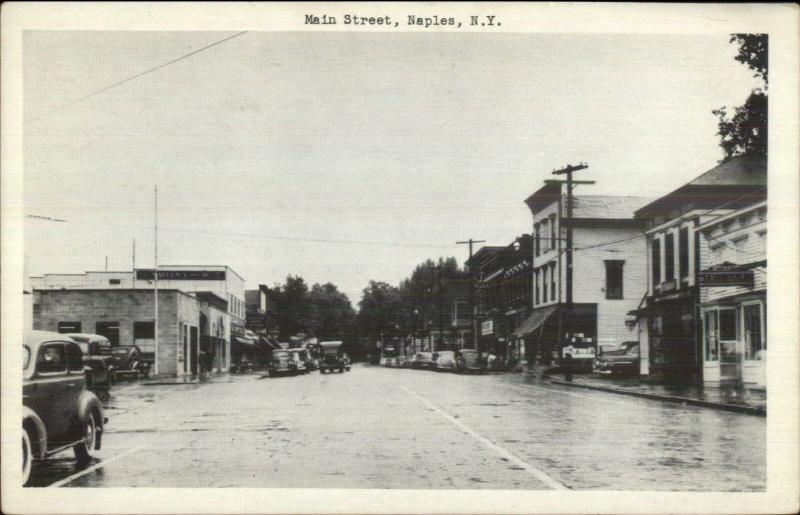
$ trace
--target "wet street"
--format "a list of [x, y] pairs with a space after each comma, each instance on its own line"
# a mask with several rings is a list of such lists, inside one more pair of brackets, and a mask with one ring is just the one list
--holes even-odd
[[765, 489], [765, 418], [554, 385], [519, 374], [468, 376], [356, 364], [351, 372], [262, 379], [257, 375], [238, 375], [203, 384], [150, 386], [123, 382], [112, 391], [103, 448], [92, 463], [79, 468], [68, 451], [42, 464], [34, 473], [33, 486], [102, 487], [289, 487], [461, 489], [569, 489], [727, 491], [760, 491]]

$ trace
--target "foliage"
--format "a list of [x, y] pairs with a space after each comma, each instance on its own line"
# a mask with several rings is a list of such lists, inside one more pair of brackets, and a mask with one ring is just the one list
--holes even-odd
[[302, 333], [307, 335], [341, 339], [351, 335], [355, 317], [355, 312], [349, 299], [333, 283], [314, 284], [310, 290], [302, 277], [289, 275], [283, 285], [277, 285], [269, 290], [270, 301], [274, 306], [274, 314], [282, 339]]
[[376, 336], [382, 333], [392, 333], [397, 330], [402, 319], [402, 307], [399, 289], [384, 282], [371, 280], [363, 292], [362, 300], [359, 302], [358, 325], [362, 335]]
[[315, 335], [322, 339], [344, 339], [350, 336], [355, 323], [356, 314], [347, 296], [343, 293], [332, 283], [321, 284], [314, 284], [309, 295], [314, 316], [316, 320], [316, 326], [313, 331]]
[[719, 119], [717, 134], [720, 138], [720, 145], [724, 153], [723, 161], [742, 155], [767, 156], [768, 116], [768, 100], [767, 96], [768, 78], [768, 36], [764, 34], [733, 34], [729, 42], [739, 44], [739, 49], [735, 59], [755, 72], [754, 76], [762, 78], [765, 87], [753, 89], [743, 105], [734, 107], [732, 116], [725, 105], [711, 112]]

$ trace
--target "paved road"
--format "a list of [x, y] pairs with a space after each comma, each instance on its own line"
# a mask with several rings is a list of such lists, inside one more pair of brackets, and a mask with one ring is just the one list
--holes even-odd
[[765, 418], [556, 386], [517, 374], [471, 376], [357, 365], [349, 373], [263, 379], [251, 374], [199, 385], [167, 386], [121, 386], [114, 391], [108, 410], [109, 421], [104, 448], [90, 467], [77, 469], [69, 452], [36, 470], [36, 486], [100, 487], [261, 487], [562, 489], [729, 491], [759, 491], [765, 488]]

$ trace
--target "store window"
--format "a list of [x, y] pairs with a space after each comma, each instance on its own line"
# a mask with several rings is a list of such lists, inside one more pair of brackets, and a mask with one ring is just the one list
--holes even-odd
[[674, 235], [670, 233], [665, 236], [664, 242], [665, 250], [665, 281], [670, 281], [675, 278], [674, 257]]
[[718, 312], [719, 328], [719, 336], [720, 340], [731, 341], [737, 340], [738, 332], [736, 310], [734, 309], [723, 309]]
[[82, 326], [81, 322], [73, 322], [61, 321], [57, 323], [57, 332], [62, 334], [67, 333], [80, 333]]
[[706, 361], [719, 361], [719, 341], [717, 331], [717, 311], [709, 311], [705, 312], [704, 323], [705, 321], [704, 339], [705, 353]]
[[133, 327], [134, 345], [138, 346], [141, 352], [146, 353], [155, 353], [155, 327], [153, 321], [135, 321]]
[[759, 360], [763, 359], [763, 351], [767, 349], [763, 339], [761, 319], [761, 304], [753, 304], [743, 306], [744, 319], [745, 341], [745, 359], [750, 360]]
[[119, 346], [119, 322], [113, 321], [115, 322], [96, 322], [95, 333], [106, 337], [109, 341], [112, 347]]
[[680, 229], [679, 234], [678, 250], [679, 254], [679, 274], [680, 278], [686, 278], [689, 274], [689, 236], [688, 227], [684, 227]]
[[623, 299], [623, 271], [624, 261], [618, 260], [605, 260], [606, 276], [606, 299]]

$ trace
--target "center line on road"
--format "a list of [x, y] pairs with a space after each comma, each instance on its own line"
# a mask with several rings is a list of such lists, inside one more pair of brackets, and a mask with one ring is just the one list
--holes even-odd
[[463, 423], [415, 392], [404, 386], [401, 386], [402, 389], [432, 410], [436, 412], [456, 426], [499, 455], [526, 471], [531, 475], [544, 483], [551, 488], [557, 490], [568, 490], [569, 488], [540, 469], [526, 462], [486, 437], [478, 433]]
[[102, 467], [114, 461], [116, 461], [128, 455], [141, 449], [141, 447], [137, 447], [100, 462], [94, 465], [69, 476], [63, 479], [48, 485], [48, 488], [53, 488], [62, 486], [71, 482], [78, 478]]

